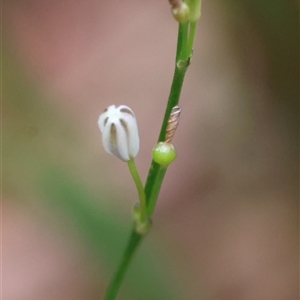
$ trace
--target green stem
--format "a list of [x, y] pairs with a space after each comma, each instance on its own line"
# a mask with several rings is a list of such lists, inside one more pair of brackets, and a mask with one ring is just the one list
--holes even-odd
[[[153, 172], [153, 175], [149, 173], [147, 180], [147, 182], [152, 181], [152, 188], [150, 189], [148, 183], [147, 196], [147, 212], [148, 216], [152, 216], [156, 202], [156, 200], [158, 196], [163, 179], [167, 169], [166, 167], [163, 167], [153, 162], [153, 166], [155, 164]], [[147, 184], [146, 183], [145, 190], [146, 191]]]
[[189, 53], [189, 55], [192, 55], [193, 48], [192, 50], [195, 34], [197, 22], [192, 22], [190, 23], [189, 32], [189, 36], [187, 44], [187, 53]]
[[131, 174], [136, 186], [138, 192], [139, 198], [141, 218], [142, 221], [146, 221], [147, 217], [146, 199], [145, 196], [144, 188], [137, 169], [135, 163], [134, 159], [132, 159], [127, 162]]
[[112, 300], [116, 298], [118, 292], [122, 282], [127, 269], [131, 260], [143, 237], [143, 236], [136, 233], [134, 229], [133, 229], [126, 248], [123, 255], [119, 265], [106, 291], [106, 293], [103, 299], [104, 300]]
[[[195, 31], [195, 26], [193, 26], [193, 29], [189, 31], [189, 23], [179, 24], [177, 49], [176, 56], [175, 69], [172, 83], [167, 105], [158, 141], [164, 141], [169, 118], [173, 107], [179, 103], [180, 96], [184, 79], [188, 66], [188, 62], [192, 53], [192, 43], [194, 39]], [[163, 167], [152, 161], [145, 186], [145, 191], [147, 203], [148, 215], [152, 214], [155, 206], [161, 185], [167, 168]], [[187, 63], [182, 66], [179, 64], [181, 61], [185, 62]]]
[[[167, 105], [159, 136], [158, 141], [164, 141], [166, 129], [172, 108], [178, 104], [184, 79], [188, 66], [189, 59], [191, 55], [192, 48], [195, 32], [195, 25], [192, 23], [179, 24], [177, 44], [175, 68], [173, 79]], [[144, 197], [141, 192], [141, 186], [142, 186], [140, 178], [135, 176], [135, 167], [134, 162], [128, 162], [128, 166], [135, 181], [138, 191], [141, 205], [145, 205], [148, 216], [152, 215], [156, 202], [167, 168], [163, 167], [152, 161], [147, 178], [144, 190]], [[136, 233], [134, 227], [133, 229], [121, 261], [110, 283], [103, 300], [113, 300], [115, 299], [126, 271], [133, 256], [136, 251], [143, 236]]]
[[[180, 60], [185, 60], [186, 57], [188, 57], [187, 48], [186, 46], [188, 42], [189, 32], [189, 22], [185, 22], [187, 23], [180, 24], [178, 34], [178, 43], [180, 43], [180, 45], [176, 45], [180, 47], [179, 51], [177, 51], [176, 59], [176, 63]], [[180, 35], [180, 39], [179, 37]]]

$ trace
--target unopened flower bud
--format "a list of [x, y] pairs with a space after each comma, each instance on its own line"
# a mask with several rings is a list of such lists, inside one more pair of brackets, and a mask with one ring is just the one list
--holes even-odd
[[124, 161], [128, 161], [133, 158], [138, 154], [139, 148], [139, 140], [138, 129], [136, 120], [135, 116], [133, 112], [128, 106], [122, 105], [116, 107], [115, 105], [111, 105], [101, 114], [98, 120], [98, 124], [100, 129], [102, 133], [102, 139], [105, 150], [109, 153], [114, 155], [120, 159]]

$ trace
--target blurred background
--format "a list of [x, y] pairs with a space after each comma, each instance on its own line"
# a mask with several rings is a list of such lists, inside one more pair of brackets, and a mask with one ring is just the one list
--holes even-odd
[[[3, 2], [3, 45], [2, 49], [3, 117], [2, 147], [3, 169], [2, 235], [3, 241], [3, 300], [85, 300], [101, 299], [121, 255], [131, 228], [131, 208], [138, 198], [126, 165], [104, 151], [97, 123], [98, 116], [110, 104], [126, 104], [134, 110], [139, 124], [141, 147], [136, 163], [145, 181], [151, 159], [151, 151], [157, 139], [173, 74], [177, 29], [167, 1], [101, 1], [16, 0]], [[183, 300], [298, 300], [298, 231], [299, 105], [299, 1], [263, 0], [204, 1], [195, 41], [193, 59], [185, 80], [180, 104], [182, 108], [180, 125], [174, 139], [179, 158], [168, 168], [153, 219], [153, 229], [139, 249], [120, 291], [118, 300]]]

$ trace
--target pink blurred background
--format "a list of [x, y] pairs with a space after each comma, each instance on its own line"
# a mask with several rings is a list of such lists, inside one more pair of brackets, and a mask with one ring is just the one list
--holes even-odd
[[[149, 239], [168, 255], [187, 293], [181, 299], [248, 300], [298, 300], [298, 135], [296, 106], [298, 102], [292, 92], [297, 84], [297, 60], [292, 68], [279, 70], [273, 62], [272, 37], [251, 13], [252, 6], [231, 1], [231, 6], [220, 1], [204, 1], [201, 20], [198, 25], [193, 58], [185, 80], [181, 98], [182, 116], [174, 141], [179, 157], [169, 168], [161, 191], [153, 220], [154, 226]], [[81, 142], [75, 145], [65, 143], [64, 137], [43, 136], [49, 148], [53, 147], [53, 158], [66, 162], [66, 167], [74, 171], [74, 176], [92, 189], [103, 188], [126, 198], [121, 202], [117, 199], [109, 205], [120, 211], [116, 217], [130, 218], [129, 211], [136, 193], [126, 166], [103, 150], [97, 120], [100, 113], [110, 104], [127, 104], [134, 110], [139, 123], [141, 148], [137, 161], [142, 177], [146, 178], [151, 158], [151, 150], [157, 139], [173, 74], [177, 29], [177, 23], [171, 18], [168, 1], [7, 1], [3, 3], [3, 21], [5, 50], [21, 73], [39, 90], [40, 101], [72, 125]], [[13, 199], [13, 194], [4, 192], [3, 209], [3, 300], [56, 299], [99, 299], [107, 284], [100, 266], [95, 263], [74, 229], [67, 232], [56, 230], [32, 217], [36, 210], [41, 218], [52, 219], [38, 199], [30, 199], [30, 210], [23, 198]], [[26, 125], [34, 131], [40, 132], [29, 120]], [[295, 53], [292, 45], [287, 45], [290, 57]]]

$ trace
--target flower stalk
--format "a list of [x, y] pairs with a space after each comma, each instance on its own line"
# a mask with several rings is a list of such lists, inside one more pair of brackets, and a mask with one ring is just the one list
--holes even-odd
[[127, 163], [131, 174], [136, 186], [139, 198], [139, 203], [136, 203], [139, 205], [135, 205], [133, 209], [133, 213], [134, 225], [135, 230], [138, 234], [143, 235], [147, 233], [149, 231], [150, 227], [150, 222], [147, 214], [146, 199], [143, 185], [135, 163], [134, 159], [130, 159]]

